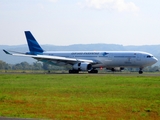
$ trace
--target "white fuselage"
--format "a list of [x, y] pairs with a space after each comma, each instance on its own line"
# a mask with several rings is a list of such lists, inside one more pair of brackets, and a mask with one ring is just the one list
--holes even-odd
[[[55, 56], [59, 56], [69, 58], [83, 59], [87, 60], [91, 60], [95, 61], [96, 64], [94, 65], [93, 63], [92, 67], [95, 68], [106, 67], [104, 68], [121, 67], [135, 67], [144, 68], [144, 67], [152, 65], [158, 61], [152, 54], [144, 52], [134, 51], [56, 51], [58, 52], [53, 51], [49, 51], [47, 52], [43, 52], [44, 55]], [[63, 65], [63, 62], [60, 62], [59, 65], [61, 64]], [[57, 64], [58, 65], [57, 61], [55, 64]]]

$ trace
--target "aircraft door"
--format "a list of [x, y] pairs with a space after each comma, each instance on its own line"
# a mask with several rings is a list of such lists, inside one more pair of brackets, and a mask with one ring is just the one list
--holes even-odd
[[103, 64], [108, 65], [112, 65], [113, 59], [113, 54], [110, 54], [110, 52], [107, 56], [103, 57], [104, 61], [103, 60]]
[[137, 61], [141, 61], [141, 55], [139, 54], [138, 53], [136, 57]]

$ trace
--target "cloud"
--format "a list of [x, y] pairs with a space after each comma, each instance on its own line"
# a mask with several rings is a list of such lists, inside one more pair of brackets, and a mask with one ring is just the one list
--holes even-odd
[[84, 6], [85, 7], [97, 9], [101, 10], [102, 9], [114, 10], [120, 12], [135, 12], [139, 11], [139, 8], [132, 2], [126, 2], [123, 0], [85, 0], [85, 3], [79, 3], [79, 4]]

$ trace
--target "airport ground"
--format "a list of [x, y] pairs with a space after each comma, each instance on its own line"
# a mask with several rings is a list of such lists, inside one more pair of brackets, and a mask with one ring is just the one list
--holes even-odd
[[51, 73], [49, 74], [45, 72], [39, 73], [28, 73], [27, 71], [23, 72], [1, 72], [0, 77], [0, 116], [10, 118], [23, 118], [46, 119], [67, 120], [74, 119], [72, 120], [79, 119], [86, 120], [90, 119], [111, 120], [152, 120], [160, 120], [160, 72], [152, 73], [145, 73], [141, 75], [137, 73], [126, 72], [122, 72], [110, 73], [112, 72], [97, 74], [93, 74], [79, 73], [81, 74]]

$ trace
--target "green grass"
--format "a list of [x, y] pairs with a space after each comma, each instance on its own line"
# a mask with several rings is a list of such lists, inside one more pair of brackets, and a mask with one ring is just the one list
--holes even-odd
[[0, 116], [14, 117], [25, 118], [33, 118], [56, 119], [68, 120], [73, 119], [86, 119], [115, 120], [143, 120], [141, 119], [150, 120], [160, 120], [160, 76], [153, 76], [131, 75], [123, 76], [119, 74], [102, 75], [82, 74], [77, 75], [61, 74], [0, 74]]

